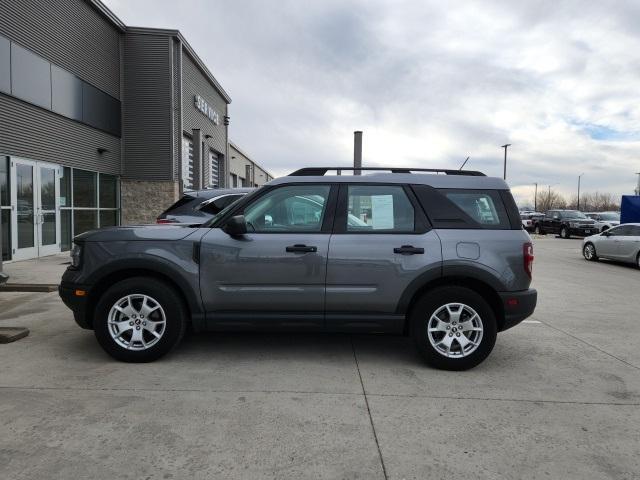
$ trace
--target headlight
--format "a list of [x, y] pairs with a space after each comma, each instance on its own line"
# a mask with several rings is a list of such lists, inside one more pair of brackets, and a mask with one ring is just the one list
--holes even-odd
[[579, 227], [579, 223], [577, 222], [569, 222], [571, 228], [575, 228]]
[[81, 260], [82, 246], [79, 244], [74, 243], [70, 253], [71, 259], [71, 263], [74, 268], [79, 268], [81, 264]]

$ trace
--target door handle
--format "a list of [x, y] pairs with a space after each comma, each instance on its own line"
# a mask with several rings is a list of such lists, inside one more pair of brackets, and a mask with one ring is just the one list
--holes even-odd
[[414, 247], [411, 245], [402, 245], [404, 246], [394, 248], [394, 253], [396, 253], [406, 255], [420, 254], [424, 254], [425, 251], [424, 248], [418, 247]]
[[317, 247], [315, 246], [309, 246], [302, 244], [294, 244], [296, 245], [286, 247], [286, 252], [304, 253], [313, 252], [317, 252]]

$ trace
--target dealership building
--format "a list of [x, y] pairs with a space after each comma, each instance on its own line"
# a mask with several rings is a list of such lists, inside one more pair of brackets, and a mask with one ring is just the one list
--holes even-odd
[[25, 0], [0, 0], [0, 209], [2, 224], [2, 252], [4, 261], [31, 258], [68, 250], [73, 236], [89, 229], [120, 224], [149, 223], [186, 190], [214, 187], [258, 186], [273, 178], [229, 140], [229, 96], [179, 31], [126, 26], [98, 0], [50, 0], [44, 3]]

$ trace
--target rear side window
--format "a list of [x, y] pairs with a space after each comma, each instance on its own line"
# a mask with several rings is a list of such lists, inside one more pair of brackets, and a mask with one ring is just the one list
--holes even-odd
[[183, 195], [181, 198], [165, 210], [162, 214], [172, 213], [174, 211], [196, 200], [196, 198], [189, 195]]
[[485, 226], [492, 228], [509, 228], [509, 220], [503, 204], [498, 192], [490, 191], [464, 190], [443, 190], [444, 195], [463, 211], [479, 224]]
[[415, 211], [402, 186], [368, 185], [348, 185], [348, 208], [346, 232], [368, 232], [373, 233], [378, 231], [389, 232], [413, 232], [415, 225]]

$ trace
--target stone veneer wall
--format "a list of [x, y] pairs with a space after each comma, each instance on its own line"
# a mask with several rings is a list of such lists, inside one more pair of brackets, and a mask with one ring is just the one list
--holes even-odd
[[121, 180], [121, 225], [134, 224], [142, 224], [155, 223], [157, 216], [161, 213], [179, 198], [179, 186], [178, 182], [170, 181], [148, 181], [126, 180]]

